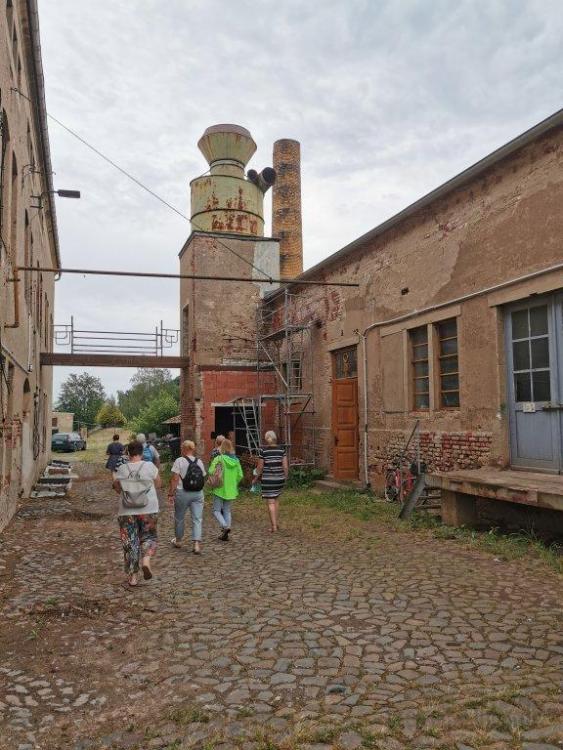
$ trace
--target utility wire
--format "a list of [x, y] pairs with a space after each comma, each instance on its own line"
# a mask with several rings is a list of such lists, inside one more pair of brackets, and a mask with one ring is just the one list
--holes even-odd
[[[186, 215], [114, 161], [53, 115], [47, 112], [47, 116], [84, 145], [153, 197], [179, 216], [192, 224], [192, 226], [201, 231], [207, 231], [200, 226]], [[215, 237], [214, 240], [252, 268], [263, 275], [268, 282], [273, 283], [272, 276], [246, 259], [231, 247], [221, 240]], [[31, 98], [15, 87], [11, 89], [32, 103]]]

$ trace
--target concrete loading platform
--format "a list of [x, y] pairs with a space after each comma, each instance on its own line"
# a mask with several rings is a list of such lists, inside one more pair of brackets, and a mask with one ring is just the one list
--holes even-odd
[[[502, 470], [489, 467], [476, 470], [461, 470], [443, 474], [429, 474], [427, 480], [427, 486], [438, 488], [442, 491], [442, 519], [445, 524], [455, 526], [471, 526], [477, 524], [477, 500], [481, 499], [513, 503], [530, 507], [547, 509], [551, 511], [563, 511], [563, 476], [523, 471]], [[563, 531], [563, 513], [560, 522]]]

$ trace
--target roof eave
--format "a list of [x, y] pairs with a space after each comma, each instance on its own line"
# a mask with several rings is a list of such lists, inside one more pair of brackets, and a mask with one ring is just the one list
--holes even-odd
[[563, 110], [562, 108], [537, 124], [436, 188], [385, 221], [302, 273], [298, 278], [307, 279], [323, 271], [330, 266], [344, 258], [360, 247], [371, 241], [444, 196], [467, 183], [491, 167], [529, 144], [550, 130], [563, 125]]

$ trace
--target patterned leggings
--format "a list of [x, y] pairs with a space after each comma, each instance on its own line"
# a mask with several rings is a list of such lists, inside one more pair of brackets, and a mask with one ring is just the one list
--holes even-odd
[[123, 547], [125, 572], [130, 575], [139, 572], [140, 557], [148, 555], [152, 557], [156, 553], [158, 513], [141, 515], [119, 516], [118, 520], [120, 531], [120, 536]]

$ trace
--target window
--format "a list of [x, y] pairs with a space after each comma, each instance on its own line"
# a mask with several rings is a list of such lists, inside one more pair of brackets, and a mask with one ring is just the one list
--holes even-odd
[[15, 154], [12, 153], [11, 191], [10, 199], [11, 203], [11, 217], [10, 240], [10, 253], [14, 262], [17, 260], [18, 203], [18, 169]]
[[10, 215], [9, 211], [8, 192], [9, 183], [7, 175], [10, 149], [9, 151], [10, 137], [7, 116], [5, 110], [2, 110], [0, 124], [0, 227], [0, 259], [5, 251], [7, 253], [7, 244], [9, 240], [6, 230]]
[[440, 404], [441, 408], [456, 408], [460, 406], [459, 387], [459, 370], [458, 353], [457, 322], [455, 318], [437, 324], [438, 346], [439, 382]]
[[191, 353], [191, 349], [189, 321], [189, 305], [185, 305], [183, 309], [182, 320], [182, 343], [181, 350], [183, 356], [187, 356]]
[[430, 406], [430, 388], [429, 365], [428, 340], [428, 331], [427, 326], [423, 326], [410, 331], [411, 357], [413, 388], [413, 404], [415, 410], [427, 410]]
[[543, 402], [551, 400], [550, 365], [548, 316], [548, 309], [547, 304], [513, 312], [511, 316], [512, 322], [512, 346], [515, 398], [516, 402]]
[[334, 356], [335, 362], [335, 375], [336, 379], [344, 379], [357, 377], [357, 349], [355, 346], [336, 351]]
[[7, 0], [6, 5], [6, 17], [8, 26], [8, 30], [11, 30], [13, 22], [13, 1], [11, 0]]

